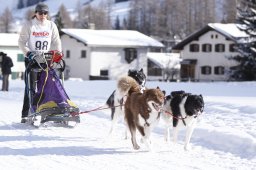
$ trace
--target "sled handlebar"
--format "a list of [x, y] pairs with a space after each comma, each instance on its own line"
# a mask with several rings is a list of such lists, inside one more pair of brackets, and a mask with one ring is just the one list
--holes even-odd
[[32, 67], [37, 65], [38, 66], [41, 68], [52, 67], [57, 64], [60, 66], [60, 70], [62, 73], [65, 69], [65, 61], [63, 59], [63, 53], [56, 50], [54, 50], [45, 52], [40, 51], [36, 51], [32, 52], [33, 54], [32, 60], [30, 62]]
[[33, 56], [33, 60], [35, 60], [40, 63], [46, 62], [45, 61], [45, 60], [57, 63], [60, 62], [63, 57], [63, 53], [59, 51], [55, 50], [52, 50], [47, 52], [35, 51], [31, 53], [35, 54]]

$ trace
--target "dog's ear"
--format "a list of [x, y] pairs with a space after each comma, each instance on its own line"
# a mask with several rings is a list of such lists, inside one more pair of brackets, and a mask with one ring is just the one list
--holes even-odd
[[164, 90], [162, 90], [162, 91], [165, 97], [166, 94], [166, 91]]
[[156, 89], [161, 90], [158, 85]]
[[142, 69], [138, 72], [143, 72], [143, 68], [140, 68]]

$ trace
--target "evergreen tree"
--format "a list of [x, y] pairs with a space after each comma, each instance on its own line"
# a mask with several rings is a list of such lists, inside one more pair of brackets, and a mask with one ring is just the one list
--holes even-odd
[[116, 30], [120, 30], [121, 28], [120, 23], [119, 16], [117, 16], [115, 22], [115, 28]]
[[64, 24], [62, 18], [60, 14], [60, 12], [59, 10], [56, 16], [55, 15], [55, 20], [54, 21], [59, 31], [61, 31], [62, 28], [64, 28]]
[[127, 30], [128, 26], [127, 19], [125, 17], [123, 20], [122, 29]]
[[130, 0], [115, 0], [115, 3], [124, 2], [128, 1]]
[[256, 1], [254, 0], [243, 0], [239, 6], [237, 12], [237, 23], [241, 26], [237, 27], [241, 30], [246, 32], [249, 36], [249, 37], [242, 42], [238, 44], [237, 48], [240, 55], [233, 57], [234, 60], [238, 62], [237, 66], [233, 68], [231, 76], [233, 78], [236, 80], [245, 81], [251, 81], [256, 80]]
[[17, 9], [21, 9], [24, 8], [24, 4], [23, 0], [19, 0], [17, 7]]
[[40, 1], [38, 0], [27, 0], [27, 7], [32, 6], [38, 3]]

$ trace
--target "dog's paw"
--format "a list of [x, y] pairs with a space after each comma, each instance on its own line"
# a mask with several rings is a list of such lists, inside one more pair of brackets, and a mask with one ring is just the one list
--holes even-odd
[[166, 136], [165, 135], [164, 140], [167, 144], [169, 144], [171, 140], [170, 141], [170, 137]]
[[187, 144], [189, 145], [185, 145], [184, 148], [185, 151], [190, 151], [192, 149], [191, 145]]
[[134, 150], [139, 150], [140, 148], [140, 146], [139, 145], [135, 145], [134, 147], [133, 145]]
[[167, 145], [171, 145], [173, 143], [169, 140], [164, 140], [165, 144]]

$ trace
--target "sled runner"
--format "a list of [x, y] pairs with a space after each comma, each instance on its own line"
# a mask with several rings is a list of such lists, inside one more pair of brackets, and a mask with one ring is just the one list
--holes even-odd
[[[27, 85], [26, 92], [28, 93], [29, 99], [30, 108], [27, 122], [32, 125], [37, 126], [42, 125], [47, 122], [60, 123], [65, 125], [69, 125], [69, 122], [78, 123], [80, 122], [80, 117], [71, 113], [79, 112], [79, 108], [70, 100], [63, 86], [64, 80], [65, 61], [62, 58], [62, 53], [55, 51], [50, 51], [48, 52], [38, 52], [34, 53], [33, 59], [28, 65], [25, 72], [25, 80]], [[33, 76], [37, 76], [36, 82], [31, 82]], [[60, 73], [60, 76], [57, 75], [57, 72]], [[62, 80], [59, 80], [61, 76]]]

